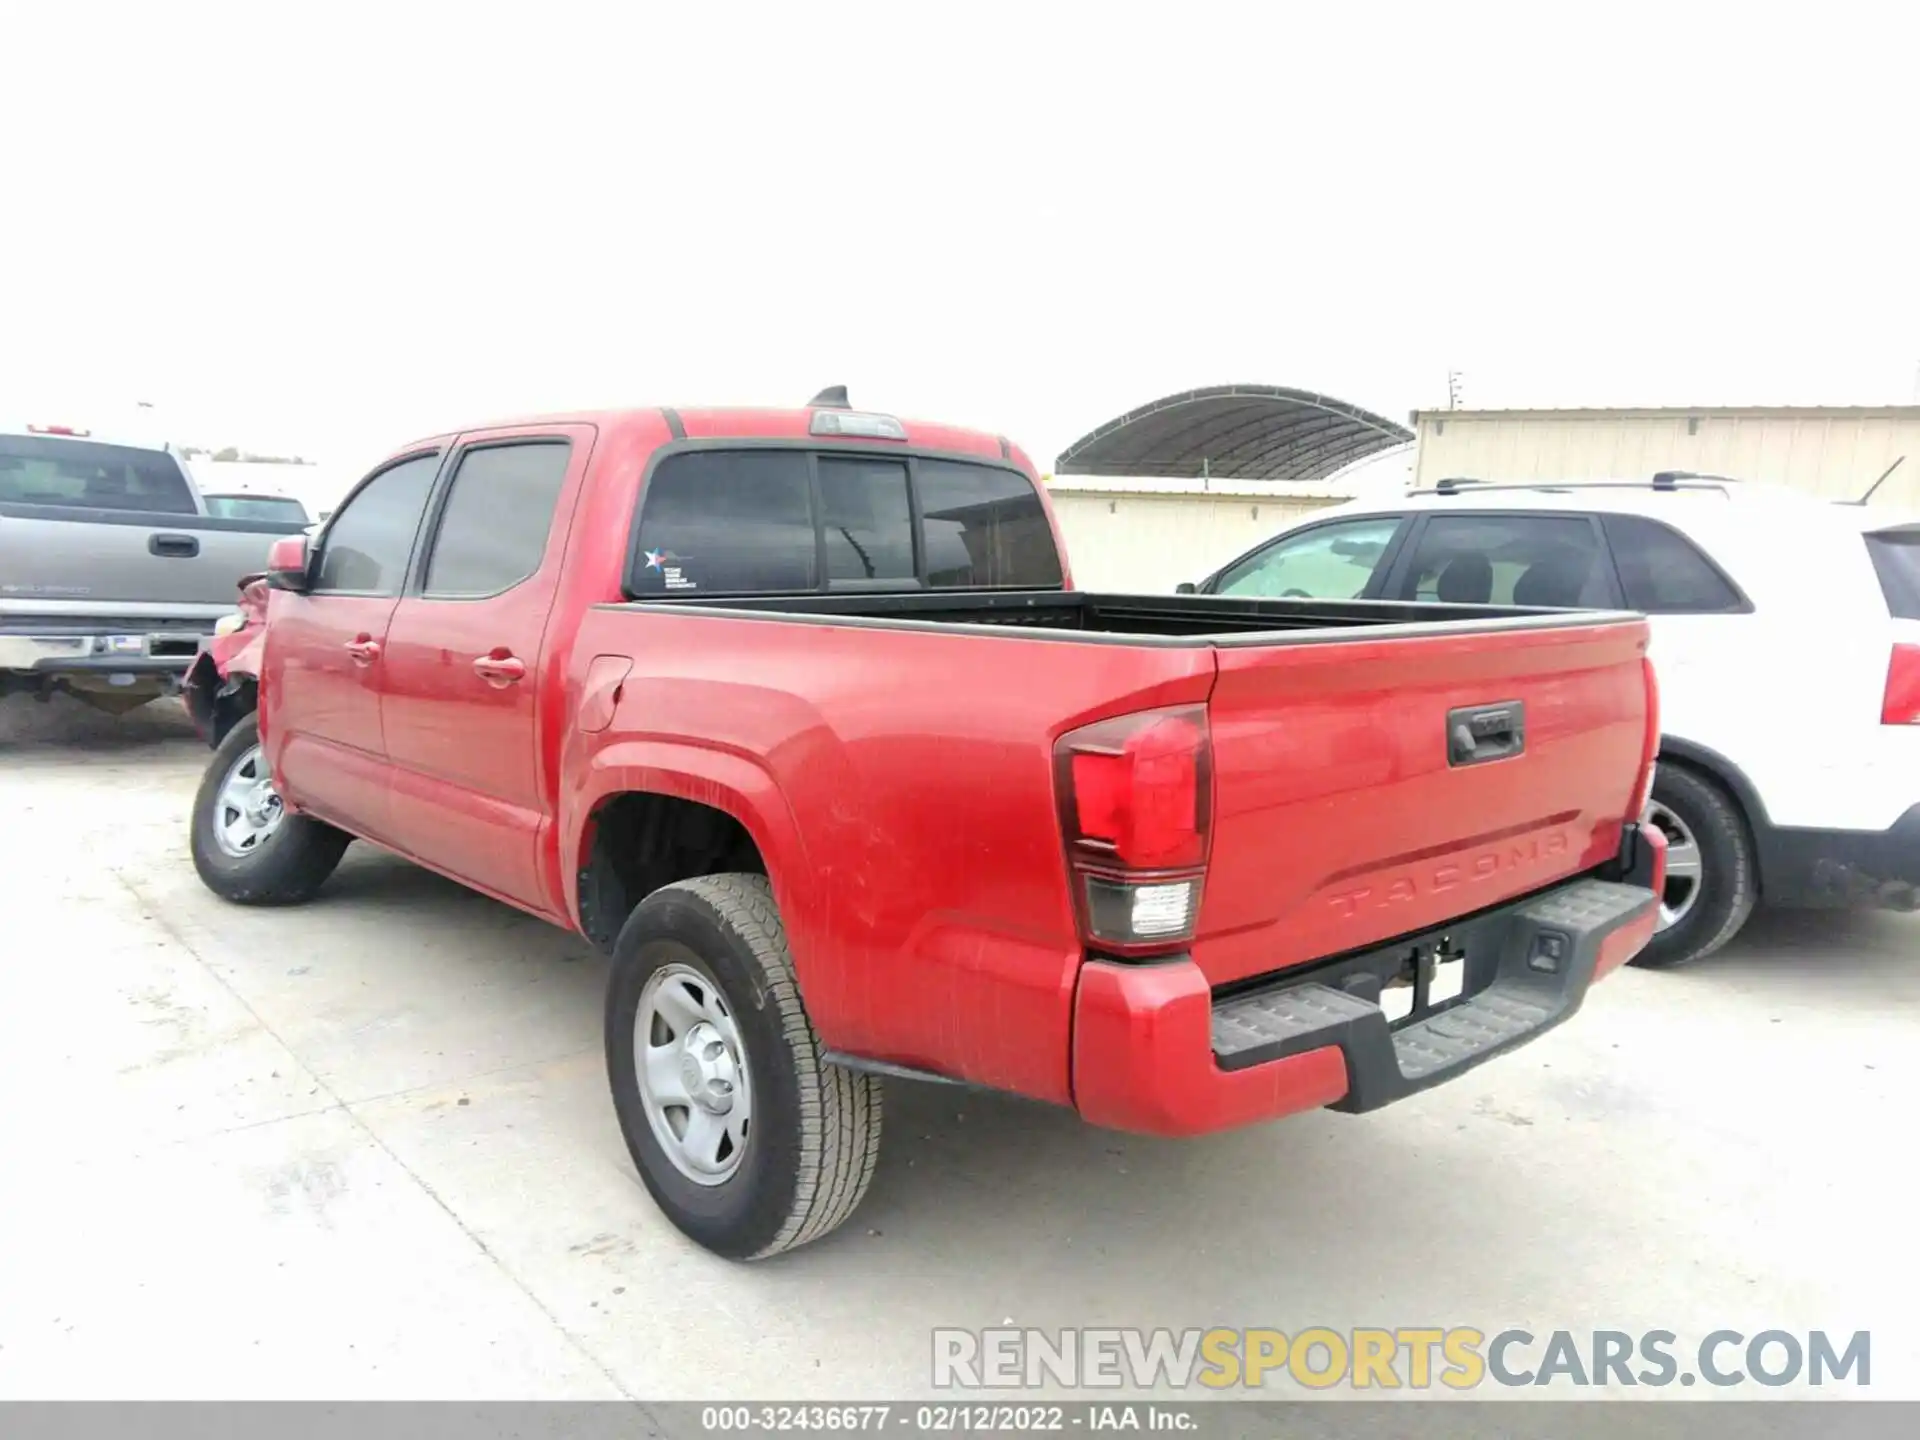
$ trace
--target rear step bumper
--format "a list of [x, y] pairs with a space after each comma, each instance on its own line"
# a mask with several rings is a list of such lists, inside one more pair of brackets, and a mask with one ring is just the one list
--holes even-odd
[[[1185, 956], [1147, 966], [1095, 960], [1082, 967], [1074, 1033], [1074, 1095], [1079, 1113], [1093, 1124], [1150, 1134], [1191, 1135], [1235, 1127], [1319, 1107], [1362, 1113], [1442, 1083], [1545, 1032], [1576, 1012], [1593, 982], [1633, 957], [1651, 939], [1658, 911], [1652, 880], [1663, 868], [1660, 841], [1641, 846], [1626, 883], [1586, 877], [1433, 932], [1275, 978], [1272, 983], [1216, 1000], [1198, 966]], [[1463, 989], [1455, 1000], [1415, 1011], [1394, 1027], [1376, 1003], [1383, 981], [1444, 942], [1450, 952], [1465, 951]]]

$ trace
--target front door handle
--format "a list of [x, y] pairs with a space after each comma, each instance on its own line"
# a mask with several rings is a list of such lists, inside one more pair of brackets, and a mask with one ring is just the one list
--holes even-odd
[[381, 645], [369, 636], [364, 634], [352, 641], [346, 642], [345, 647], [356, 664], [363, 666], [371, 665], [378, 659], [381, 652]]
[[525, 663], [508, 653], [494, 653], [477, 657], [472, 664], [475, 672], [490, 685], [499, 688], [521, 681], [526, 673]]

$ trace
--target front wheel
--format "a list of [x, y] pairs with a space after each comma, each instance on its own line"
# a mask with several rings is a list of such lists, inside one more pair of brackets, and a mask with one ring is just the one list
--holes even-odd
[[276, 789], [259, 739], [257, 715], [249, 714], [236, 721], [216, 749], [193, 805], [190, 848], [197, 873], [209, 889], [231, 902], [254, 905], [298, 904], [312, 897], [336, 867], [351, 838], [346, 833], [309, 816], [288, 813]]
[[757, 1259], [819, 1239], [846, 1221], [866, 1193], [877, 1159], [883, 1113], [878, 1080], [828, 1063], [801, 1001], [780, 918], [765, 876], [727, 873], [667, 885], [646, 898], [628, 917], [616, 944], [605, 1015], [605, 1044], [613, 1102], [626, 1143], [647, 1189], [672, 1223], [696, 1242], [727, 1259]]
[[1642, 822], [1663, 831], [1667, 842], [1666, 880], [1654, 936], [1632, 963], [1647, 968], [1670, 968], [1705, 957], [1728, 943], [1743, 928], [1757, 900], [1758, 888], [1754, 845], [1744, 816], [1730, 796], [1707, 778], [1678, 765], [1663, 765], [1657, 770], [1652, 794]]

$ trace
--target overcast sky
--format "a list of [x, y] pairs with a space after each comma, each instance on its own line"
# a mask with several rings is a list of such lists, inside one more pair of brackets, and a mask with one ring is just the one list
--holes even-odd
[[625, 403], [801, 403], [824, 384], [848, 383], [855, 404], [979, 425], [1015, 435], [1043, 467], [1081, 432], [1134, 405], [1192, 385], [1246, 381], [1315, 388], [1393, 415], [1445, 403], [1447, 370], [1462, 370], [1467, 404], [1908, 403], [1920, 397], [1920, 5], [1812, 7], [1447, 6], [858, 4], [115, 6], [0, 2], [6, 59], [0, 110], [0, 411], [152, 400], [184, 440], [293, 448], [356, 464], [413, 435], [511, 413]]

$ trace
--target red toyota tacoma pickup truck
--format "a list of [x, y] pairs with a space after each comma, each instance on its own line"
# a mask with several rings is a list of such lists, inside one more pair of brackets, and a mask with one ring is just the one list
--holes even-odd
[[967, 1083], [1070, 1106], [1095, 1125], [1187, 1136], [1317, 1108], [1367, 1111], [1449, 1079], [1561, 1022], [1651, 935], [1665, 854], [1658, 833], [1637, 827], [1659, 734], [1645, 620], [1635, 614], [1416, 604], [1093, 594], [1074, 591], [1045, 493], [1022, 451], [993, 435], [857, 412], [832, 393], [792, 412], [635, 410], [495, 425], [411, 444], [364, 479], [315, 538], [286, 538], [188, 684], [190, 709], [217, 750], [194, 805], [191, 854], [206, 885], [236, 903], [282, 904], [311, 898], [358, 837], [585, 936], [612, 955], [604, 1035], [613, 1102], [640, 1177], [679, 1229], [726, 1257], [762, 1257], [821, 1237], [848, 1218], [872, 1179], [882, 1122], [880, 1075]]

